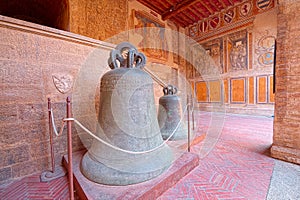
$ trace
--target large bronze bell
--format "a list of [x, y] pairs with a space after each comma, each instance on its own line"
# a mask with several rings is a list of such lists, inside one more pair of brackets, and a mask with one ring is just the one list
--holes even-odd
[[167, 85], [169, 86], [163, 88], [164, 96], [160, 97], [159, 101], [158, 120], [163, 139], [177, 140], [186, 139], [187, 137], [188, 132], [182, 118], [182, 110], [181, 106], [180, 99], [176, 94], [177, 92], [177, 88], [171, 85]]
[[104, 74], [101, 79], [99, 114], [98, 118], [99, 124], [97, 136], [111, 145], [106, 145], [98, 140], [94, 140], [91, 147], [82, 159], [81, 168], [82, 173], [90, 180], [98, 183], [110, 185], [127, 185], [142, 182], [153, 178], [159, 175], [163, 172], [170, 166], [173, 159], [173, 155], [171, 150], [163, 141], [156, 116], [156, 110], [154, 100], [153, 81], [149, 75], [141, 69], [144, 67], [146, 58], [142, 53], [137, 52], [136, 48], [129, 43], [121, 43], [111, 53], [109, 60], [109, 65], [112, 70]]

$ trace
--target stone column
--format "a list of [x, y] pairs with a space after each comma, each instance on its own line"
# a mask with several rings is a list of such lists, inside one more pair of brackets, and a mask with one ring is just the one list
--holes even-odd
[[278, 15], [277, 40], [276, 84], [275, 109], [273, 144], [271, 150], [271, 156], [280, 159], [291, 162], [300, 164], [300, 23], [299, 25], [300, 17], [300, 0], [278, 0]]

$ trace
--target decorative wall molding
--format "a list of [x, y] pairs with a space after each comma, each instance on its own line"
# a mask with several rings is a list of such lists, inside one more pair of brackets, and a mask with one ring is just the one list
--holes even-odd
[[209, 39], [215, 35], [221, 35], [232, 30], [236, 30], [242, 27], [250, 26], [252, 23], [255, 15], [265, 12], [275, 7], [275, 3], [274, 0], [250, 0], [240, 3], [233, 7], [230, 7], [206, 19], [200, 21], [186, 28], [186, 31], [189, 36], [198, 42]]

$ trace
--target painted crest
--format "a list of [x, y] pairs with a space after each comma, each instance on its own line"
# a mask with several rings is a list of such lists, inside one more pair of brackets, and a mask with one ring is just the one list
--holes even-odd
[[240, 10], [239, 11], [241, 16], [245, 16], [249, 15], [249, 14], [252, 10], [252, 4], [249, 2], [247, 2], [245, 3], [240, 6]]
[[218, 27], [219, 23], [220, 23], [220, 19], [219, 16], [218, 16], [211, 18], [211, 20], [209, 22], [211, 28], [214, 29], [217, 27]]
[[206, 21], [202, 21], [201, 23], [200, 21], [199, 27], [199, 31], [202, 32], [206, 32], [208, 27], [208, 22]]
[[232, 22], [233, 18], [234, 18], [235, 12], [233, 9], [229, 9], [231, 10], [226, 11], [226, 14], [225, 12], [223, 18], [226, 23], [228, 23]]
[[67, 74], [55, 74], [57, 75], [52, 75], [53, 82], [56, 88], [59, 92], [64, 94], [68, 92], [72, 89], [73, 83], [73, 77], [71, 75]]
[[257, 0], [257, 7], [262, 10], [266, 10], [271, 5], [272, 1], [273, 0]]
[[260, 39], [258, 43], [258, 47], [256, 48], [256, 52], [259, 56], [258, 57], [258, 62], [263, 66], [269, 65], [273, 64], [274, 60], [275, 41], [275, 37], [270, 35], [269, 36], [265, 36]]
[[274, 60], [274, 53], [272, 52], [268, 52], [261, 54], [258, 58], [259, 63], [263, 65], [269, 65], [273, 64]]
[[193, 37], [197, 36], [198, 34], [198, 26], [196, 25], [194, 25], [190, 27], [190, 36]]

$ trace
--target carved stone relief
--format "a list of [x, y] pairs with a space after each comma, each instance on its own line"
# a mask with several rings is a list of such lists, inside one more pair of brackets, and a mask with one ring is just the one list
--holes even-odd
[[64, 94], [68, 92], [72, 89], [73, 85], [73, 77], [71, 75], [67, 74], [53, 74], [52, 76], [53, 82], [56, 88], [60, 93]]

